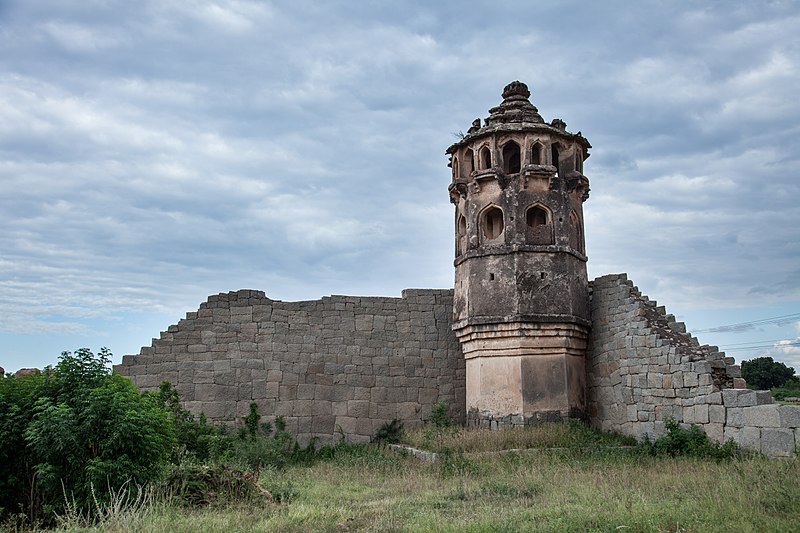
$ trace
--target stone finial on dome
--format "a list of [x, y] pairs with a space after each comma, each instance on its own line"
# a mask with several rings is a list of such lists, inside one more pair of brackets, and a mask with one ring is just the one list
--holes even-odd
[[485, 122], [486, 126], [491, 127], [501, 124], [521, 123], [525, 122], [530, 123], [544, 123], [544, 121], [538, 112], [537, 108], [529, 101], [530, 93], [528, 87], [525, 83], [518, 81], [514, 81], [505, 86], [503, 93], [503, 102], [498, 106], [490, 109], [490, 115]]
[[525, 98], [529, 98], [531, 93], [526, 84], [517, 80], [506, 85], [503, 91], [502, 96], [505, 100], [513, 96], [521, 96]]

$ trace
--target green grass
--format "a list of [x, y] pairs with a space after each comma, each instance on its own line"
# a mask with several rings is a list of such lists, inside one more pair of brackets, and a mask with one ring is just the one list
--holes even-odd
[[309, 467], [292, 467], [282, 472], [264, 472], [261, 482], [266, 489], [283, 494], [282, 502], [259, 505], [233, 505], [194, 511], [156, 502], [147, 507], [92, 528], [64, 528], [69, 531], [218, 531], [228, 533], [243, 531], [330, 532], [353, 531], [475, 531], [551, 531], [560, 532], [613, 531], [636, 532], [665, 531], [724, 532], [800, 531], [800, 463], [798, 459], [774, 460], [758, 457], [719, 462], [688, 458], [654, 457], [608, 451], [565, 450], [531, 455], [514, 453], [466, 458], [458, 453], [439, 463], [426, 463], [374, 447], [360, 447]]
[[568, 423], [545, 423], [531, 427], [508, 429], [501, 431], [467, 428], [455, 426], [442, 428], [430, 427], [418, 428], [406, 431], [403, 436], [402, 443], [416, 448], [434, 451], [449, 450], [453, 452], [472, 453], [482, 453], [516, 449], [569, 448], [590, 448], [629, 445], [636, 444], [633, 439], [616, 434], [602, 433], [594, 430], [582, 423], [576, 421]]

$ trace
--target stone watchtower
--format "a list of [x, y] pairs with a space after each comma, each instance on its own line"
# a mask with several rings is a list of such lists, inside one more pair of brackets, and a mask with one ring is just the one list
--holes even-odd
[[585, 416], [585, 358], [590, 322], [590, 313], [582, 205], [589, 195], [589, 182], [581, 171], [591, 145], [580, 133], [570, 134], [560, 118], [547, 125], [529, 100], [530, 92], [525, 84], [515, 80], [503, 89], [503, 102], [492, 110], [482, 126], [477, 118], [465, 137], [447, 149], [452, 170], [450, 198], [455, 205], [455, 255], [454, 328], [466, 359], [466, 406], [469, 423], [487, 425], [524, 425], [540, 420]]

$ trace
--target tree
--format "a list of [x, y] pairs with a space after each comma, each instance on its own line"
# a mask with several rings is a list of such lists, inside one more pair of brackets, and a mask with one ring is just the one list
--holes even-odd
[[787, 367], [784, 363], [775, 361], [770, 357], [758, 357], [741, 363], [742, 376], [747, 382], [749, 387], [758, 390], [765, 390], [782, 386], [789, 380], [794, 378], [795, 370], [791, 367]]
[[30, 521], [52, 519], [53, 513], [63, 511], [65, 493], [82, 511], [90, 512], [94, 497], [101, 501], [112, 490], [117, 491], [129, 480], [141, 484], [155, 479], [172, 450], [175, 438], [171, 412], [165, 409], [155, 393], [139, 393], [129, 379], [111, 372], [107, 365], [112, 354], [103, 348], [96, 356], [89, 349], [81, 349], [73, 353], [63, 352], [57, 365], [29, 376], [0, 378], [0, 459], [14, 459], [2, 461], [7, 479], [0, 483], [0, 513], [23, 512]]

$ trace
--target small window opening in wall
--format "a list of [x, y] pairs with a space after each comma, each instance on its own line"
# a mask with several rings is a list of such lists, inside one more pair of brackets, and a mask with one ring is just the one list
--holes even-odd
[[483, 229], [485, 237], [490, 240], [496, 239], [503, 231], [504, 227], [503, 218], [503, 213], [498, 207], [490, 207], [485, 213], [483, 217]]
[[545, 225], [548, 223], [548, 216], [546, 210], [538, 206], [534, 206], [529, 208], [526, 214], [526, 221], [527, 225], [531, 227], [535, 227]]
[[559, 164], [559, 149], [557, 143], [553, 143], [551, 146], [551, 163], [556, 169], [556, 175], [558, 174]]
[[508, 141], [503, 147], [503, 169], [506, 174], [511, 174], [520, 172], [521, 163], [520, 154], [520, 146], [514, 141]]
[[582, 164], [582, 159], [580, 151], [577, 151], [575, 155], [575, 168], [578, 172], [582, 172], [583, 171]]
[[542, 163], [541, 159], [542, 145], [538, 142], [533, 145], [531, 153], [531, 163], [536, 165], [540, 165]]
[[489, 276], [489, 280], [492, 281], [495, 279], [495, 275], [494, 273], [490, 273]]
[[540, 279], [542, 279], [542, 280], [546, 278], [546, 274], [545, 272], [541, 272], [540, 275]]
[[467, 149], [464, 154], [464, 158], [463, 165], [465, 174], [466, 172], [466, 177], [470, 176], [474, 169], [474, 157], [472, 149]]
[[452, 167], [453, 165], [453, 174], [455, 178], [459, 178], [460, 176], [459, 167], [459, 163], [457, 158], [455, 158], [454, 157]]
[[491, 153], [488, 147], [484, 146], [480, 152], [480, 158], [481, 170], [491, 169]]

